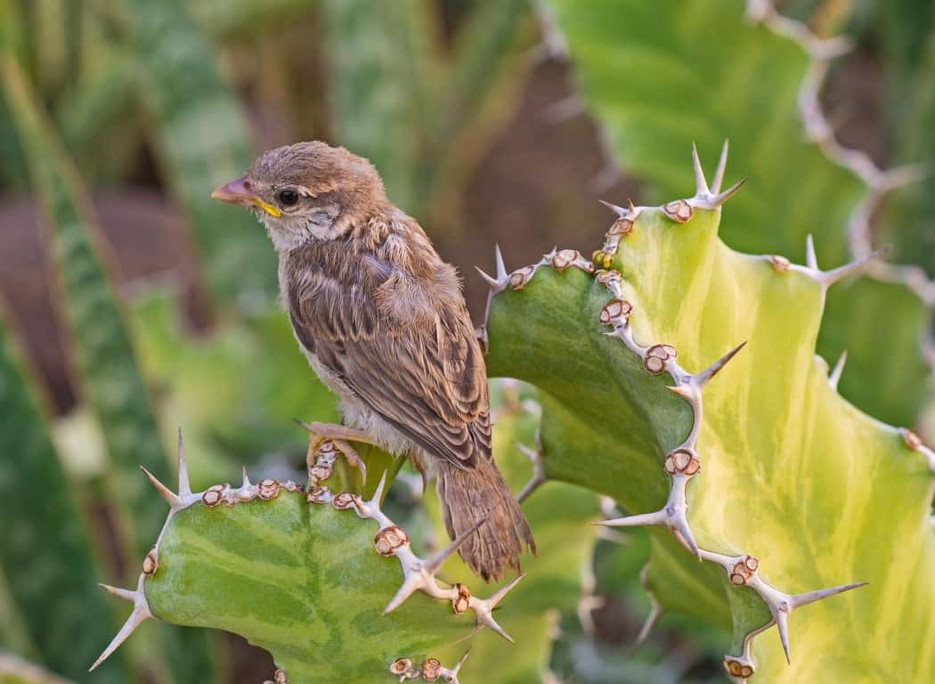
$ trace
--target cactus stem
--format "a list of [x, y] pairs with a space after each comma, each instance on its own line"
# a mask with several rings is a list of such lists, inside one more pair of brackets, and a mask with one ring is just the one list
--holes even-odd
[[[836, 139], [834, 131], [821, 105], [820, 93], [828, 73], [831, 60], [847, 52], [852, 46], [852, 42], [844, 38], [820, 39], [803, 23], [783, 16], [774, 8], [772, 0], [746, 0], [746, 15], [776, 34], [790, 38], [798, 44], [811, 60], [799, 89], [798, 104], [799, 116], [807, 136], [830, 162], [855, 174], [866, 185], [864, 194], [851, 211], [847, 227], [848, 246], [852, 257], [867, 256], [872, 250], [871, 220], [874, 212], [888, 193], [897, 188], [918, 181], [928, 172], [924, 166], [915, 164], [886, 170], [881, 169], [863, 152], [845, 147]], [[930, 310], [935, 304], [935, 283], [918, 269], [876, 261], [869, 272], [872, 277], [885, 282], [898, 282], [905, 285], [925, 302]], [[935, 367], [935, 356], [925, 358], [930, 367]]]
[[160, 495], [164, 498], [169, 505], [173, 509], [182, 507], [182, 502], [180, 498], [160, 481], [147, 469], [140, 464], [140, 468]]
[[720, 193], [721, 188], [723, 183], [727, 160], [729, 152], [729, 140], [725, 139], [711, 186], [711, 191], [716, 194]]
[[516, 498], [518, 503], [522, 503], [543, 484], [547, 481], [547, 476], [545, 472], [540, 448], [533, 449], [521, 443], [517, 443], [516, 448], [528, 458], [532, 464], [533, 468], [533, 474]]
[[846, 363], [848, 355], [847, 350], [844, 350], [839, 357], [835, 365], [829, 374], [828, 381], [831, 388], [836, 391]]
[[93, 671], [116, 651], [121, 644], [126, 641], [139, 625], [146, 620], [153, 617], [143, 590], [144, 575], [140, 574], [137, 590], [133, 592], [104, 585], [101, 585], [105, 590], [121, 598], [132, 600], [134, 606], [131, 614], [110, 643], [89, 669], [89, 672]]
[[713, 363], [706, 369], [692, 377], [692, 383], [700, 389], [704, 387], [748, 342], [744, 341]]

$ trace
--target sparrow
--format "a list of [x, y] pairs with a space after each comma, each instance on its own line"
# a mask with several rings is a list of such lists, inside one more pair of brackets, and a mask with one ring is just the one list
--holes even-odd
[[508, 566], [517, 572], [524, 547], [536, 552], [530, 526], [493, 460], [487, 371], [454, 267], [442, 260], [419, 224], [389, 201], [380, 175], [369, 161], [342, 148], [315, 141], [271, 149], [260, 156], [245, 175], [218, 188], [211, 197], [251, 209], [265, 226], [279, 259], [280, 298], [298, 343], [316, 374], [339, 398], [345, 425], [310, 424], [318, 439], [331, 439], [348, 456], [347, 441], [372, 443], [396, 455], [407, 455], [434, 474], [445, 526], [452, 540], [468, 535], [458, 552], [471, 569], [487, 581], [501, 578]]

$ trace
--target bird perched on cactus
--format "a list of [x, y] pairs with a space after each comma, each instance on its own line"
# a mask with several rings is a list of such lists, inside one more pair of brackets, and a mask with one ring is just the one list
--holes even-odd
[[257, 159], [247, 174], [218, 188], [212, 197], [252, 209], [265, 226], [279, 256], [280, 296], [299, 344], [319, 378], [340, 397], [346, 425], [310, 424], [313, 445], [329, 439], [354, 463], [363, 466], [347, 441], [370, 443], [397, 454], [408, 454], [435, 473], [447, 531], [455, 539], [485, 521], [458, 549], [464, 561], [486, 580], [500, 578], [508, 565], [517, 571], [524, 545], [536, 550], [528, 523], [493, 461], [486, 369], [454, 268], [439, 257], [420, 225], [390, 202], [378, 172], [366, 159], [320, 142], [304, 142], [268, 151]]

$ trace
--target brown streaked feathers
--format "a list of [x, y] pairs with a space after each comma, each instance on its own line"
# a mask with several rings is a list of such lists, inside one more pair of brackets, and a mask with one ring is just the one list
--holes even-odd
[[[419, 225], [389, 202], [378, 174], [368, 162], [340, 148], [317, 143], [303, 143], [265, 153], [246, 176], [218, 190], [220, 198], [251, 206], [271, 205], [281, 216], [257, 209], [280, 255], [281, 296], [297, 339], [319, 376], [342, 398], [346, 417], [391, 450], [411, 452], [435, 470], [447, 529], [453, 539], [484, 517], [485, 522], [459, 550], [464, 560], [485, 579], [500, 577], [507, 566], [517, 569], [523, 546], [535, 547], [528, 524], [493, 462], [486, 369], [454, 268], [442, 261]], [[290, 206], [279, 199], [284, 188], [299, 192], [300, 199]]]

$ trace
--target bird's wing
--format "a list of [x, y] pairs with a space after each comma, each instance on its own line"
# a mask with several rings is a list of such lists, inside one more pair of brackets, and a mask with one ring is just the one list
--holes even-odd
[[423, 303], [405, 293], [407, 276], [396, 271], [376, 288], [340, 285], [343, 280], [309, 264], [294, 281], [286, 295], [288, 313], [299, 340], [368, 407], [429, 454], [447, 459], [459, 467], [473, 467], [478, 457], [490, 459], [491, 437], [486, 368], [468, 313], [459, 294], [441, 306]]

